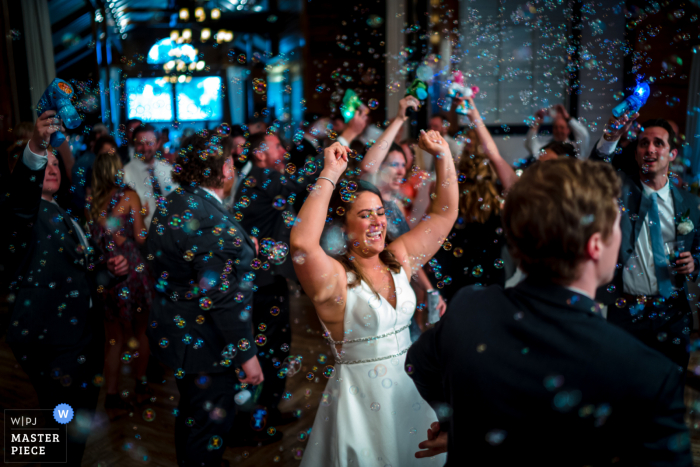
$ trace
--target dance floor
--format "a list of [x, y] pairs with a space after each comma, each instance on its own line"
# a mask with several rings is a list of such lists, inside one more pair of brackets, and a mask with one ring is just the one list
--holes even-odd
[[[291, 396], [281, 407], [284, 411], [300, 411], [298, 422], [278, 428], [285, 434], [281, 441], [264, 447], [227, 448], [224, 457], [236, 466], [298, 466], [306, 446], [307, 432], [312, 425], [321, 394], [324, 389], [326, 380], [321, 371], [325, 365], [332, 361], [328, 347], [322, 337], [322, 328], [307, 297], [303, 295], [296, 297], [292, 296], [292, 335], [291, 354], [303, 356], [302, 370], [287, 380], [287, 389]], [[173, 440], [174, 420], [173, 410], [177, 404], [177, 393], [174, 377], [168, 373], [164, 384], [154, 386], [155, 402], [141, 406], [132, 413], [113, 414], [111, 418], [103, 407], [105, 392], [103, 388], [95, 421], [82, 464], [91, 467], [148, 465], [155, 466], [175, 466], [176, 462]], [[0, 404], [3, 409], [37, 407], [36, 397], [27, 377], [20, 369], [3, 337], [0, 344]], [[689, 409], [687, 419], [691, 428], [694, 465], [700, 466], [700, 411], [693, 407], [700, 409], [700, 391], [689, 386], [686, 390], [686, 400]], [[133, 390], [134, 379], [128, 374], [122, 378], [120, 390]], [[155, 419], [147, 422], [142, 413], [149, 408], [155, 411]], [[3, 306], [0, 311], [3, 326], [8, 322], [7, 307]], [[694, 355], [691, 361], [691, 369], [700, 363], [700, 355]], [[318, 363], [320, 354], [327, 355], [327, 361], [323, 365]], [[2, 410], [0, 412], [0, 423], [4, 423]], [[695, 388], [700, 389], [700, 385], [690, 381]], [[307, 379], [310, 372], [315, 375]]]

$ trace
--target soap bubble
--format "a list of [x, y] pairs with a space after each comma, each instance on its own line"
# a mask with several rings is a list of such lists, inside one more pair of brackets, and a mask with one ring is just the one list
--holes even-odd
[[253, 88], [256, 94], [264, 94], [266, 91], [266, 83], [263, 79], [257, 78], [253, 80]]
[[155, 419], [156, 415], [155, 411], [151, 408], [146, 408], [148, 409], [145, 409], [142, 415], [143, 419], [148, 422], [152, 422]]

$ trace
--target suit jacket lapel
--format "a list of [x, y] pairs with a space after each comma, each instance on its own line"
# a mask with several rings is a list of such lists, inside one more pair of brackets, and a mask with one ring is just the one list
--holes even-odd
[[56, 221], [60, 220], [64, 225], [74, 245], [67, 245], [66, 248], [71, 256], [79, 260], [84, 260], [86, 256], [79, 238], [74, 225], [69, 216], [61, 207], [56, 204], [42, 200], [42, 205], [47, 206], [52, 218], [56, 219]]

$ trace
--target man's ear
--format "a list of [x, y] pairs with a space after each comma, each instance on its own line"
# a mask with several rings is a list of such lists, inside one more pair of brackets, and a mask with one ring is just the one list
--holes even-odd
[[264, 153], [265, 152], [259, 149], [256, 149], [256, 150], [252, 152], [253, 160], [254, 163], [259, 162], [263, 162], [265, 157]]
[[586, 246], [586, 253], [589, 258], [596, 261], [600, 260], [602, 254], [603, 248], [603, 238], [601, 232], [595, 232], [588, 240]]
[[674, 149], [669, 152], [669, 161], [674, 161], [678, 154], [678, 149]]

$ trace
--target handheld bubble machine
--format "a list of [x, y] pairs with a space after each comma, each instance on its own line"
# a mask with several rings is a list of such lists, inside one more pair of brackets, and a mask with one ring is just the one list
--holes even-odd
[[419, 79], [415, 79], [411, 85], [406, 91], [405, 96], [409, 96], [409, 95], [414, 97], [420, 101], [426, 100], [428, 96], [427, 87], [426, 83]]
[[[56, 78], [45, 91], [37, 105], [37, 116], [39, 116], [48, 110], [55, 110], [62, 121], [67, 128], [72, 129], [76, 128], [80, 125], [82, 120], [77, 111], [70, 100], [74, 93], [72, 86], [64, 80]], [[61, 131], [55, 131], [50, 138], [50, 143], [52, 147], [57, 148], [65, 141], [66, 137]]]
[[625, 98], [625, 100], [612, 109], [612, 113], [615, 118], [619, 118], [625, 114], [631, 115], [639, 111], [643, 105], [645, 105], [650, 94], [650, 90], [649, 85], [645, 82], [640, 82], [635, 88], [632, 94]]
[[341, 113], [346, 123], [348, 123], [355, 115], [356, 111], [364, 105], [355, 92], [351, 89], [347, 89], [345, 93], [341, 107]]
[[[448, 92], [443, 106], [443, 110], [447, 111], [451, 110], [453, 98], [457, 97], [470, 98], [478, 94], [479, 88], [475, 86], [468, 87], [464, 82], [464, 78], [461, 71], [457, 71], [453, 73], [453, 79], [448, 88]], [[456, 109], [456, 113], [463, 115], [467, 115], [468, 105], [466, 102], [462, 102]]]

